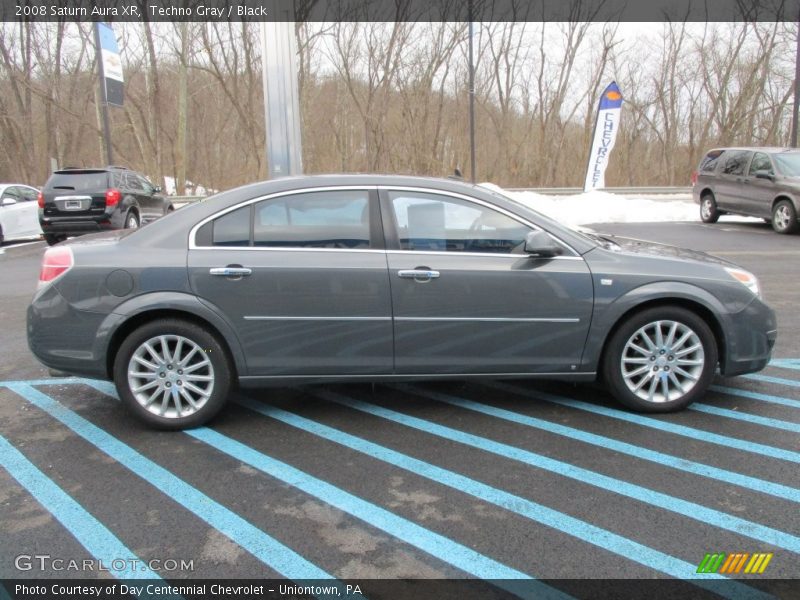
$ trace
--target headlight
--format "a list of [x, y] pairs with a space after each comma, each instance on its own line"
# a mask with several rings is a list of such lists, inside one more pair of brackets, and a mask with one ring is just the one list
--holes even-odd
[[755, 275], [745, 270], [725, 267], [726, 272], [749, 289], [753, 294], [760, 298], [761, 295], [759, 283]]

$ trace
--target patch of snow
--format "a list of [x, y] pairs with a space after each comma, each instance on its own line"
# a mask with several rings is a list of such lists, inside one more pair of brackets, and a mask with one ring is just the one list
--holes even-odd
[[[598, 223], [686, 222], [700, 222], [699, 205], [694, 202], [690, 194], [670, 194], [658, 195], [657, 199], [615, 194], [597, 190], [573, 195], [548, 195], [531, 192], [515, 192], [507, 191], [494, 184], [486, 182], [479, 185], [509, 197], [560, 222], [570, 225], [582, 225]], [[724, 216], [725, 221], [754, 221], [749, 217], [735, 217]]]

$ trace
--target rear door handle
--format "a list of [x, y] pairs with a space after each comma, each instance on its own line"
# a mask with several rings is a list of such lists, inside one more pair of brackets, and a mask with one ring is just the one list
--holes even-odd
[[418, 269], [406, 270], [399, 270], [397, 274], [400, 278], [413, 279], [421, 282], [439, 278], [441, 273], [438, 271], [422, 268], [416, 268]]
[[229, 265], [229, 266], [217, 268], [211, 268], [209, 271], [210, 275], [216, 276], [233, 277], [240, 278], [244, 276], [248, 276], [252, 274], [252, 269], [235, 265]]

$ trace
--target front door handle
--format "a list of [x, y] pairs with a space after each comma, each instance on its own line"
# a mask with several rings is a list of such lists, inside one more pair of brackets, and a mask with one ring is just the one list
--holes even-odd
[[238, 265], [229, 265], [225, 267], [213, 268], [209, 270], [210, 275], [217, 276], [221, 276], [235, 278], [239, 278], [251, 275], [252, 273], [252, 269]]
[[440, 272], [422, 267], [409, 270], [398, 270], [397, 275], [401, 278], [414, 279], [415, 281], [422, 282], [426, 282], [440, 277]]

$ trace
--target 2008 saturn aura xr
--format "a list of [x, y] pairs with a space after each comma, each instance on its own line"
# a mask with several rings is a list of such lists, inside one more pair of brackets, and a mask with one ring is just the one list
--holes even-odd
[[751, 273], [709, 255], [668, 246], [574, 231], [496, 192], [456, 181], [407, 177], [346, 175], [288, 178], [241, 187], [180, 210], [141, 229], [87, 236], [49, 248], [43, 258], [39, 287], [27, 314], [29, 348], [44, 365], [60, 371], [114, 381], [120, 396], [133, 413], [154, 427], [178, 429], [204, 424], [222, 408], [233, 385], [250, 386], [293, 383], [487, 377], [522, 377], [588, 381], [601, 377], [618, 400], [637, 411], [662, 412], [684, 408], [705, 392], [717, 368], [727, 376], [760, 370], [767, 364], [776, 336], [775, 314], [762, 300], [757, 279]]

